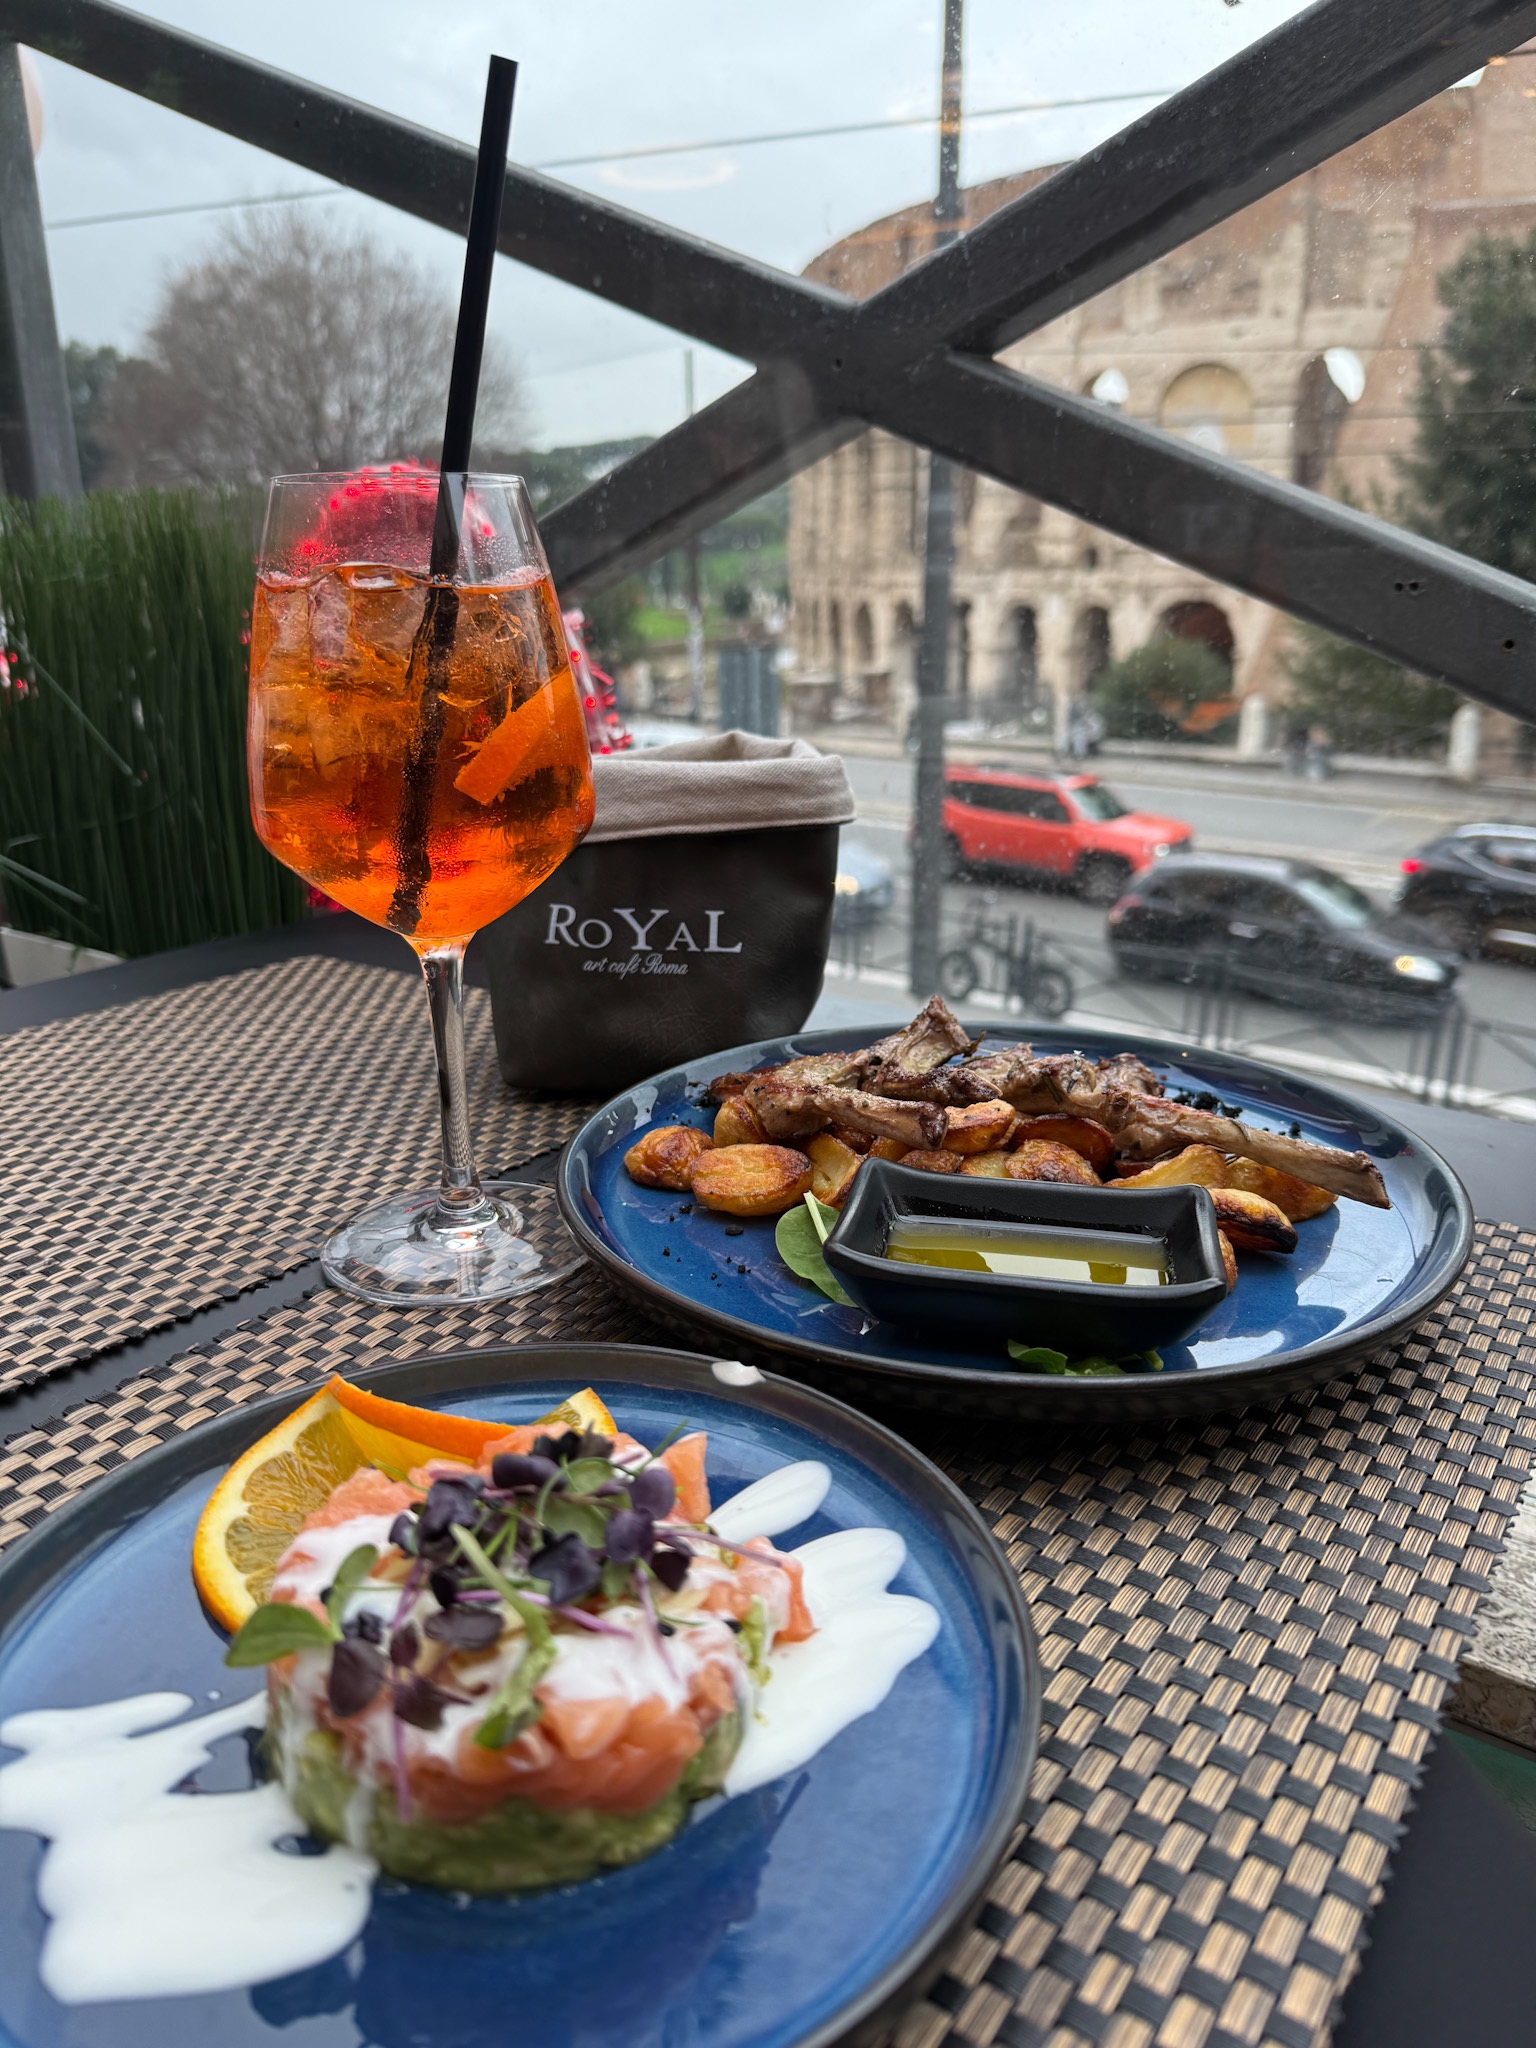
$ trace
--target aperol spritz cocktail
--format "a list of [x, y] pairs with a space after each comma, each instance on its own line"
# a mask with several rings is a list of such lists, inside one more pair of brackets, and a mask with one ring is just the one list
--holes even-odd
[[255, 829], [273, 855], [344, 906], [403, 935], [420, 956], [431, 1002], [442, 1084], [444, 1168], [440, 1189], [383, 1204], [337, 1234], [323, 1255], [329, 1277], [372, 1299], [486, 1300], [547, 1283], [556, 1271], [524, 1238], [513, 1207], [478, 1182], [468, 1137], [462, 1045], [462, 953], [470, 935], [518, 903], [556, 868], [591, 826], [593, 799], [586, 729], [553, 587], [520, 479], [466, 475], [451, 479], [458, 565], [451, 579], [429, 571], [440, 487], [437, 473], [402, 466], [347, 475], [280, 478], [272, 484], [252, 615], [248, 758]]

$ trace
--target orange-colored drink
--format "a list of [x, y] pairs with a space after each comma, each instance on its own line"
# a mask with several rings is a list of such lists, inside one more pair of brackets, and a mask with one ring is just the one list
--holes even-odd
[[[258, 834], [276, 859], [379, 925], [396, 924], [418, 947], [468, 937], [519, 902], [567, 857], [592, 823], [593, 799], [586, 732], [552, 584], [546, 573], [487, 587], [455, 586], [451, 627], [429, 655], [428, 579], [397, 567], [344, 562], [302, 578], [262, 573], [253, 606], [248, 741], [253, 813]], [[414, 926], [402, 923], [398, 908], [410, 828], [406, 781], [412, 755], [427, 762], [421, 804], [427, 870]], [[441, 723], [433, 744], [420, 743], [430, 696], [440, 701]]]

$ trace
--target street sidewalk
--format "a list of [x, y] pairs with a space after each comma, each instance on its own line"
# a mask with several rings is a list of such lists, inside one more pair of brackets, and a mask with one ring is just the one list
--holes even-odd
[[[982, 735], [965, 728], [950, 728], [946, 757], [967, 762], [989, 759], [1013, 763], [1030, 772], [1091, 772], [1111, 781], [1117, 776], [1148, 786], [1197, 788], [1223, 794], [1253, 794], [1321, 803], [1422, 811], [1431, 819], [1536, 823], [1536, 780], [1489, 778], [1468, 786], [1452, 780], [1434, 764], [1339, 756], [1331, 778], [1315, 782], [1289, 774], [1278, 756], [1242, 758], [1233, 749], [1174, 746], [1106, 740], [1098, 755], [1082, 766], [1057, 759], [1046, 740]], [[910, 758], [894, 735], [869, 728], [832, 725], [814, 729], [804, 735], [817, 748], [855, 758], [897, 761]]]

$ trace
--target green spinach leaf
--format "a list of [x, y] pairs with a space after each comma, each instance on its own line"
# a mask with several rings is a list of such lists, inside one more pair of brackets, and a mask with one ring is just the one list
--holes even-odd
[[854, 1305], [826, 1264], [821, 1247], [825, 1238], [837, 1220], [837, 1211], [807, 1193], [802, 1206], [790, 1210], [780, 1217], [775, 1232], [776, 1247], [785, 1264], [799, 1277], [808, 1281], [835, 1302], [848, 1306]]
[[1091, 1355], [1075, 1358], [1047, 1347], [1027, 1346], [1015, 1340], [1009, 1340], [1007, 1347], [1010, 1358], [1027, 1369], [1055, 1376], [1078, 1377], [1100, 1377], [1127, 1376], [1139, 1372], [1157, 1372], [1163, 1370], [1163, 1360], [1156, 1350], [1125, 1354], [1115, 1361], [1103, 1355]]

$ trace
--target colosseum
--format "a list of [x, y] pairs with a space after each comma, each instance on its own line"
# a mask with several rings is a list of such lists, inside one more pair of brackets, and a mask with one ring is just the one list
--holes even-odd
[[[1478, 233], [1521, 238], [1536, 226], [1536, 45], [1529, 46], [1366, 139], [1007, 350], [1001, 360], [1246, 463], [1365, 505], [1388, 504], [1398, 486], [1394, 458], [1411, 446], [1420, 355], [1441, 328], [1435, 279]], [[1231, 664], [1243, 751], [1264, 749], [1285, 699], [1288, 621], [1270, 607], [982, 477], [959, 476], [949, 688], [981, 708], [1061, 735], [1068, 705], [1107, 663], [1161, 631], [1202, 639]], [[872, 429], [801, 474], [793, 484], [789, 541], [793, 650], [790, 696], [803, 723], [829, 716], [904, 728], [914, 694], [927, 457], [896, 438]], [[807, 266], [806, 276], [858, 296], [872, 292], [929, 251], [936, 232], [931, 204], [893, 214], [835, 244]], [[1051, 175], [1051, 165], [967, 190], [966, 227]], [[1511, 719], [1482, 715], [1484, 767], [1510, 759], [1518, 730]]]

